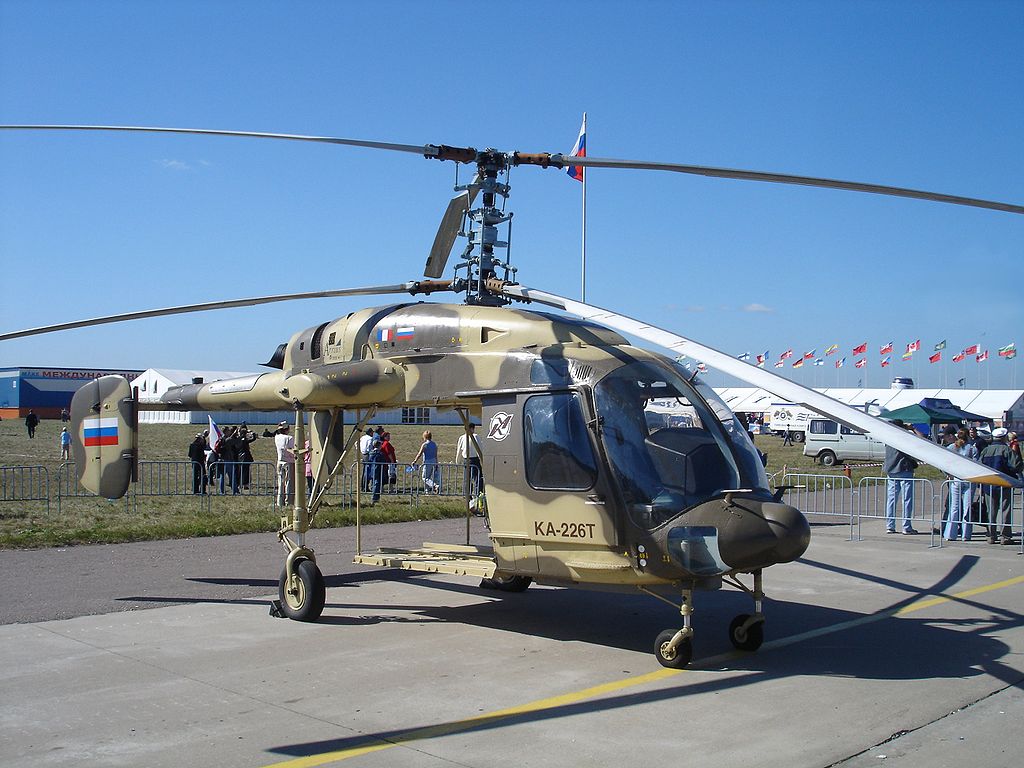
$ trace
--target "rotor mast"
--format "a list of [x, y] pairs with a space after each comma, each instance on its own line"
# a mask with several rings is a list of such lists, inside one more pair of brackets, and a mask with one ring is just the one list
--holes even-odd
[[[481, 205], [465, 212], [470, 225], [469, 231], [460, 231], [459, 235], [468, 238], [460, 263], [455, 265], [456, 275], [461, 268], [466, 270], [466, 303], [474, 305], [501, 306], [510, 303], [510, 299], [487, 289], [488, 282], [498, 277], [498, 270], [504, 270], [504, 281], [512, 281], [517, 270], [511, 265], [509, 255], [512, 212], [505, 212], [505, 201], [509, 195], [510, 186], [501, 180], [509, 171], [509, 157], [504, 153], [490, 148], [476, 153], [474, 159], [478, 170], [475, 180], [469, 184], [455, 187], [456, 191], [469, 191], [474, 198], [477, 191], [481, 193]], [[509, 224], [503, 240], [500, 235], [499, 226]], [[504, 260], [499, 254], [504, 248]]]

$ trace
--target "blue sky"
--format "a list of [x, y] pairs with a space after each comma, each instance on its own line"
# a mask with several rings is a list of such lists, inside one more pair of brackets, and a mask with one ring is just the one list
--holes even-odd
[[[330, 135], [414, 144], [437, 143], [527, 151], [568, 151], [587, 110], [589, 155], [766, 170], [888, 184], [1024, 204], [1024, 68], [1024, 4], [1017, 2], [781, 2], [499, 3], [24, 2], [0, 0], [0, 122], [161, 125]], [[731, 353], [841, 348], [847, 365], [784, 371], [804, 384], [882, 386], [894, 375], [914, 375], [922, 385], [1024, 386], [1020, 363], [996, 358], [996, 347], [1024, 342], [1022, 298], [1024, 216], [895, 198], [650, 172], [593, 170], [588, 179], [588, 301], [651, 322]], [[406, 155], [318, 145], [207, 137], [2, 132], [0, 138], [0, 245], [4, 281], [0, 325], [5, 330], [124, 311], [227, 298], [417, 280], [454, 179], [454, 166]], [[322, 300], [136, 322], [3, 343], [0, 364], [255, 370], [293, 332], [383, 299]], [[579, 298], [580, 186], [558, 171], [524, 168], [512, 171], [513, 257], [523, 283]], [[877, 348], [892, 339], [898, 352], [918, 338], [924, 352], [946, 339], [945, 358], [975, 341], [992, 352], [989, 362], [929, 365], [923, 352], [882, 370]], [[869, 342], [869, 368], [854, 370], [851, 348]]]

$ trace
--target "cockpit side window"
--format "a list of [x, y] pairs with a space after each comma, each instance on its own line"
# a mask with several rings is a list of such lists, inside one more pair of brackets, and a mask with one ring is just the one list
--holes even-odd
[[597, 462], [590, 439], [579, 396], [570, 392], [533, 395], [524, 404], [523, 421], [527, 481], [533, 488], [541, 490], [588, 490], [597, 480]]

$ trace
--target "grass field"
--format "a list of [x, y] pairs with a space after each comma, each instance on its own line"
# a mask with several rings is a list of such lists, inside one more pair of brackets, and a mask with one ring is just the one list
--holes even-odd
[[[56, 487], [62, 471], [59, 456], [60, 421], [43, 420], [31, 440], [22, 421], [0, 420], [0, 466], [43, 466], [48, 473], [50, 492], [49, 513], [43, 501], [0, 501], [0, 548], [51, 546], [84, 543], [107, 543], [168, 538], [178, 538], [278, 530], [280, 511], [274, 508], [272, 495], [212, 496], [208, 512], [201, 496], [139, 496], [133, 506], [125, 500], [111, 502], [90, 496], [63, 498], [58, 511]], [[362, 510], [362, 521], [370, 523], [463, 516], [465, 502], [458, 498], [439, 500], [421, 496], [414, 505], [408, 498], [383, 498], [379, 504]], [[139, 432], [140, 460], [187, 462], [187, 448], [201, 425], [142, 425]], [[420, 447], [422, 426], [389, 426], [398, 462], [410, 462]], [[328, 503], [320, 508], [316, 521], [317, 528], [354, 525], [355, 510]], [[455, 426], [430, 427], [442, 462], [454, 461], [456, 441], [463, 428]], [[272, 439], [260, 439], [252, 444], [255, 462], [277, 460]], [[78, 486], [72, 477], [69, 488]]]
[[[43, 501], [0, 501], [0, 548], [52, 546], [82, 543], [106, 543], [167, 538], [179, 538], [277, 530], [280, 516], [270, 496], [213, 496], [208, 509], [198, 496], [139, 496], [133, 506], [123, 500], [112, 502], [88, 496], [61, 499], [59, 511], [56, 502], [56, 485], [61, 473], [58, 438], [62, 424], [47, 419], [38, 426], [35, 439], [29, 439], [22, 421], [0, 420], [0, 466], [43, 466], [48, 471], [50, 491], [49, 513]], [[385, 498], [375, 507], [363, 510], [362, 519], [369, 523], [461, 516], [465, 511], [461, 499], [437, 500], [422, 496], [415, 505], [406, 498]], [[140, 426], [140, 459], [150, 461], [187, 461], [187, 449], [200, 425], [148, 425]], [[783, 471], [834, 474], [842, 473], [842, 467], [821, 468], [802, 455], [802, 445], [782, 447], [782, 440], [772, 436], [756, 436], [757, 446], [768, 455], [768, 472], [777, 474]], [[424, 426], [389, 426], [399, 463], [410, 462], [418, 450]], [[456, 442], [463, 429], [457, 426], [430, 427], [442, 462], [454, 462]], [[328, 504], [321, 508], [316, 521], [317, 528], [354, 525], [354, 509]], [[271, 439], [259, 439], [252, 445], [255, 461], [274, 461], [276, 457]], [[850, 466], [854, 485], [861, 477], [881, 475], [880, 467]], [[930, 467], [921, 467], [917, 476], [939, 479], [942, 475]], [[77, 485], [72, 477], [69, 488]]]

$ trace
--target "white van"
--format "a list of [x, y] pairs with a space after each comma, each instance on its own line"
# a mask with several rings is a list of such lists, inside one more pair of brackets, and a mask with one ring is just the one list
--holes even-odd
[[814, 458], [825, 466], [832, 466], [839, 462], [850, 460], [884, 460], [885, 444], [865, 434], [858, 432], [829, 419], [815, 418], [808, 421], [803, 454]]
[[812, 418], [819, 417], [818, 413], [806, 409], [802, 406], [790, 403], [772, 403], [766, 414], [770, 433], [782, 437], [788, 429], [794, 441], [798, 443], [803, 442], [807, 428], [808, 421]]

